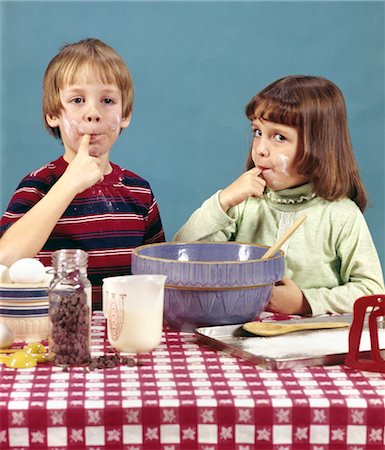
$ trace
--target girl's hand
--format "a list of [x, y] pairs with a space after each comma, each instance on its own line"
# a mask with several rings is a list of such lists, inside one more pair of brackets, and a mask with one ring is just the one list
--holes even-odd
[[258, 175], [262, 172], [256, 166], [248, 171], [243, 173], [240, 177], [227, 187], [220, 193], [219, 199], [222, 209], [226, 212], [230, 208], [239, 204], [250, 197], [261, 197], [265, 188], [266, 182]]
[[68, 187], [72, 186], [75, 191], [75, 195], [82, 192], [88, 188], [103, 180], [103, 172], [100, 159], [89, 154], [89, 147], [90, 135], [83, 135], [78, 151], [74, 158], [69, 164], [65, 172], [62, 177], [66, 182]]
[[273, 287], [272, 294], [268, 304], [264, 310], [275, 313], [288, 314], [298, 314], [303, 315], [311, 313], [311, 309], [307, 301], [299, 287], [288, 277], [284, 277], [278, 284]]

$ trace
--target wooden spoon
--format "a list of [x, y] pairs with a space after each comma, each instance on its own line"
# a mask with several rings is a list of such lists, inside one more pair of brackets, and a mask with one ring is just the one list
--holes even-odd
[[306, 219], [306, 215], [302, 215], [290, 226], [282, 236], [278, 238], [276, 242], [270, 247], [262, 257], [261, 259], [267, 259], [273, 255], [275, 254], [275, 253], [283, 244], [296, 230], [304, 221]]
[[347, 322], [315, 322], [301, 323], [285, 324], [262, 322], [248, 322], [241, 327], [248, 332], [260, 336], [275, 336], [292, 332], [305, 330], [320, 329], [336, 328], [349, 327], [351, 324]]

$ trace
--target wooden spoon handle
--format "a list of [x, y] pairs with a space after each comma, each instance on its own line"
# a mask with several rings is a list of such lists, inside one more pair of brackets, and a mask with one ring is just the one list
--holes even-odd
[[313, 329], [325, 329], [347, 327], [351, 324], [347, 322], [314, 322], [304, 323], [284, 324], [269, 322], [248, 322], [243, 325], [243, 328], [247, 331], [253, 334], [260, 336], [275, 336], [279, 335], [293, 332], [297, 331]]
[[261, 259], [267, 259], [273, 255], [283, 244], [296, 230], [304, 221], [306, 219], [306, 215], [302, 215], [290, 226], [282, 236], [278, 238], [276, 242], [270, 247], [262, 257]]
[[337, 328], [346, 327], [350, 326], [350, 323], [346, 322], [311, 322], [313, 323], [292, 324], [288, 324], [287, 327], [288, 331], [296, 331], [312, 329], [320, 329]]

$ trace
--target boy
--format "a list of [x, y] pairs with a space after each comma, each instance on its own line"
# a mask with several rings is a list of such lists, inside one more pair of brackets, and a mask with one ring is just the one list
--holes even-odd
[[124, 62], [114, 49], [97, 39], [86, 39], [77, 43], [66, 45], [50, 62], [45, 73], [43, 85], [43, 110], [46, 126], [51, 134], [62, 141], [64, 148], [64, 155], [25, 177], [17, 188], [1, 221], [0, 263], [9, 266], [15, 261], [24, 257], [37, 257], [47, 266], [51, 265], [51, 255], [54, 250], [65, 248], [81, 248], [89, 254], [88, 275], [93, 286], [93, 309], [101, 309], [101, 286], [103, 277], [130, 274], [132, 249], [143, 244], [161, 242], [165, 239], [157, 204], [148, 182], [137, 175], [110, 162], [110, 151], [121, 131], [129, 125], [132, 111], [133, 97], [133, 86], [130, 74]]

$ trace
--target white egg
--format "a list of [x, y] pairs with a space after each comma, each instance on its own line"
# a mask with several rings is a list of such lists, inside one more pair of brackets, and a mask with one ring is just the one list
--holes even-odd
[[0, 264], [0, 282], [5, 283], [10, 283], [11, 281], [9, 278], [9, 270], [7, 266]]
[[9, 347], [13, 344], [14, 340], [14, 335], [12, 331], [7, 325], [0, 323], [0, 348], [5, 348]]
[[48, 286], [54, 277], [54, 272], [53, 267], [49, 266], [45, 266], [45, 273], [44, 277], [43, 282]]
[[45, 268], [43, 264], [38, 260], [33, 258], [22, 258], [11, 265], [9, 269], [9, 274], [12, 281], [16, 283], [39, 283], [44, 279], [45, 275]]
[[8, 268], [4, 270], [2, 274], [2, 280], [1, 278], [2, 283], [4, 283], [11, 284], [12, 282], [9, 272], [9, 268]]

